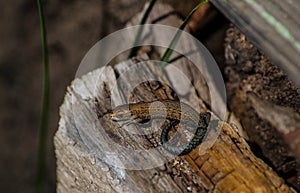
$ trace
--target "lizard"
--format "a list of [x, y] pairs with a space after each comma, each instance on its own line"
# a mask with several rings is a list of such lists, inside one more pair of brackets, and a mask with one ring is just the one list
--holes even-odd
[[[188, 154], [191, 151], [198, 145], [201, 143], [205, 135], [211, 116], [210, 112], [199, 113], [187, 104], [185, 103], [173, 100], [158, 100], [165, 106], [161, 106], [155, 107], [149, 105], [156, 101], [150, 102], [143, 102], [133, 103], [126, 105], [121, 105], [114, 108], [112, 112], [109, 113], [109, 116], [112, 121], [121, 122], [125, 124], [130, 124], [134, 122], [143, 123], [148, 121], [151, 119], [160, 119], [164, 118], [170, 120], [170, 121], [163, 129], [161, 133], [160, 141], [164, 149], [171, 153], [179, 156]], [[168, 134], [172, 127], [173, 127], [181, 122], [187, 126], [188, 130], [195, 133], [191, 141], [186, 144], [178, 146], [173, 146], [167, 143], [168, 139]], [[150, 107], [151, 109], [151, 115], [150, 112]]]

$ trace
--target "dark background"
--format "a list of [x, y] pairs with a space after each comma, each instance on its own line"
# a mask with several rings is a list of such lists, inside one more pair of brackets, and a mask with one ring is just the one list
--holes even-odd
[[[7, 2], [0, 1], [0, 22], [1, 26], [0, 45], [0, 123], [1, 127], [0, 134], [0, 192], [34, 192], [38, 143], [38, 129], [40, 121], [42, 82], [41, 40], [37, 6], [35, 1], [20, 1], [15, 0]], [[115, 2], [105, 3], [101, 1], [81, 1], [56, 0], [52, 1], [43, 1], [48, 35], [50, 71], [50, 98], [49, 127], [47, 143], [47, 180], [46, 188], [47, 192], [55, 192], [55, 158], [53, 144], [53, 137], [57, 128], [59, 111], [59, 107], [62, 102], [66, 88], [74, 77], [78, 66], [85, 53], [99, 40], [106, 34], [123, 26], [119, 21], [115, 22], [104, 10], [105, 6], [110, 6]], [[142, 4], [135, 0], [135, 4]]]

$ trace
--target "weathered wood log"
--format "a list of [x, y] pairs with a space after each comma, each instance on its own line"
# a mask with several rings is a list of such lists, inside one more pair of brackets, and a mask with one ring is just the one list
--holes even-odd
[[[118, 102], [127, 98], [123, 95], [127, 89], [120, 91], [110, 100], [110, 91], [117, 80], [115, 73], [120, 75], [130, 69], [135, 77], [123, 77], [122, 88], [130, 88], [124, 86], [135, 78], [153, 77], [153, 75], [164, 74], [157, 68], [151, 68], [151, 62], [147, 62], [142, 71], [148, 73], [133, 73], [136, 63], [147, 58], [131, 60], [116, 65], [115, 71], [110, 67], [96, 70], [74, 81], [68, 89], [64, 102], [60, 110], [61, 117], [58, 130], [54, 138], [57, 161], [57, 192], [210, 192], [214, 191], [219, 192], [293, 192], [275, 172], [261, 160], [255, 157], [246, 143], [232, 127], [226, 123], [217, 120], [213, 121], [215, 129], [219, 128], [220, 134], [210, 149], [203, 153], [205, 146], [210, 144], [210, 137], [216, 134], [213, 129], [206, 142], [196, 148], [188, 155], [174, 158], [167, 161], [165, 156], [167, 152], [159, 147], [159, 133], [149, 134], [145, 131], [135, 131], [146, 135], [133, 135], [127, 130], [119, 128], [116, 124], [108, 120], [105, 114], [111, 108], [111, 101]], [[160, 82], [150, 81], [136, 87], [127, 102], [148, 101], [176, 97], [169, 87]], [[156, 152], [149, 157], [146, 153], [144, 157], [162, 165], [146, 170], [131, 170], [126, 168], [139, 163], [141, 157], [137, 157], [134, 163], [130, 162], [130, 155], [116, 149], [118, 145], [125, 148], [146, 150], [150, 149]], [[117, 157], [108, 157], [107, 148], [118, 153]], [[109, 141], [114, 141], [113, 145], [107, 143], [101, 130], [105, 131], [109, 137]], [[129, 162], [122, 160], [118, 157], [128, 158]], [[156, 128], [158, 123], [152, 123], [152, 127]], [[165, 83], [172, 85], [166, 77]], [[126, 167], [120, 167], [120, 162]], [[130, 129], [136, 129], [132, 125]], [[202, 149], [202, 153], [198, 151]]]
[[243, 1], [229, 0], [222, 1], [216, 0], [210, 0], [223, 14], [229, 18], [231, 22], [235, 24], [251, 41], [254, 45], [262, 50], [270, 60], [272, 60], [275, 64], [280, 66], [288, 75], [291, 80], [300, 88], [300, 83], [299, 79], [300, 69], [299, 61], [300, 57], [300, 23], [299, 19], [300, 15], [300, 1], [296, 0], [282, 1], [274, 1], [262, 0], [258, 1], [254, 0]]

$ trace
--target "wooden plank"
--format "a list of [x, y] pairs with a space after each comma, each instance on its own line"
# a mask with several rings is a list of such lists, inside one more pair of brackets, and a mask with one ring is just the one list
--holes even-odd
[[279, 1], [259, 0], [221, 0], [210, 0], [214, 5], [250, 39], [253, 44], [266, 54], [266, 56], [285, 71], [293, 82], [300, 88], [300, 67], [299, 63], [300, 59], [300, 1], [298, 0]]

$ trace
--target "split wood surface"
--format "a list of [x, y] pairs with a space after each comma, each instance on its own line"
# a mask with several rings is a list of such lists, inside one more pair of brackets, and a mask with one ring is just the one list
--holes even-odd
[[[189, 192], [293, 192], [275, 172], [261, 160], [255, 157], [244, 140], [228, 123], [217, 121], [220, 134], [212, 147], [200, 156], [199, 149], [201, 145], [186, 156], [178, 157], [158, 167], [145, 170], [128, 170], [109, 165], [117, 161], [112, 157], [109, 164], [104, 152], [105, 146], [92, 146], [97, 141], [89, 141], [83, 136], [95, 136], [94, 140], [97, 140], [98, 133], [84, 133], [93, 131], [88, 127], [95, 127], [104, 114], [110, 107], [110, 97], [106, 89], [116, 82], [116, 73], [121, 74], [130, 69], [132, 73], [138, 76], [133, 67], [138, 60], [129, 60], [115, 66], [115, 71], [110, 67], [96, 70], [74, 81], [68, 89], [64, 102], [60, 110], [61, 117], [58, 130], [55, 136], [55, 144], [57, 160], [57, 192], [64, 192]], [[101, 119], [108, 127], [100, 129], [110, 132], [113, 140], [117, 137], [120, 145], [136, 149], [142, 148], [147, 149], [159, 146], [157, 136], [149, 137], [140, 135], [135, 138], [131, 136], [125, 130], [120, 131], [117, 127], [110, 127], [111, 123], [105, 119]], [[168, 87], [158, 82], [146, 82], [138, 87], [131, 98], [131, 102], [148, 101], [159, 99], [173, 98], [172, 93]], [[160, 74], [164, 72], [155, 72], [150, 68], [145, 70], [150, 78], [154, 74]], [[132, 82], [129, 76], [127, 81], [121, 83]], [[106, 75], [98, 80], [100, 74]], [[95, 106], [95, 98], [99, 102]], [[171, 83], [165, 78], [166, 83]], [[140, 76], [146, 76], [140, 72]], [[148, 59], [144, 56], [143, 60]]]

